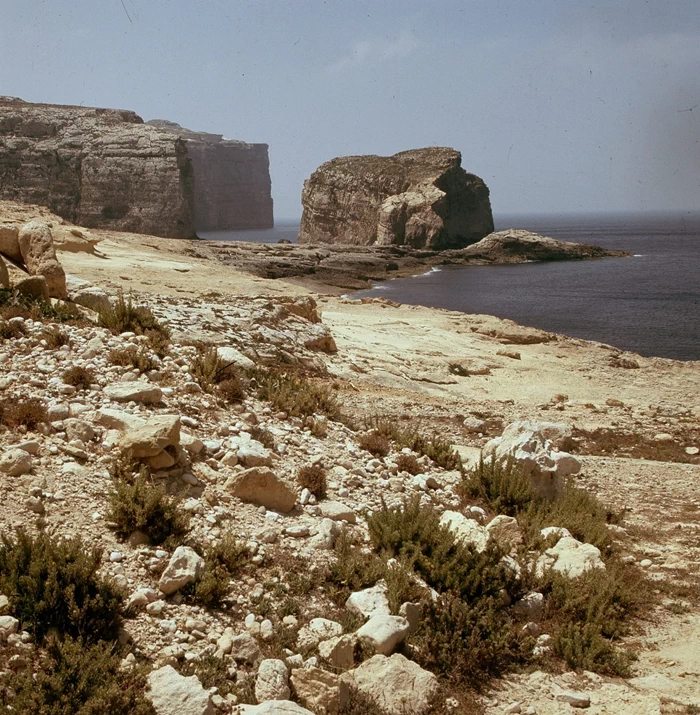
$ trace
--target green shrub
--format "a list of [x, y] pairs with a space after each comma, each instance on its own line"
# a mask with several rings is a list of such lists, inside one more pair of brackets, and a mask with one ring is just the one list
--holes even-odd
[[368, 519], [370, 537], [375, 548], [386, 557], [393, 557], [408, 563], [430, 586], [440, 593], [451, 592], [466, 601], [470, 601], [498, 594], [502, 589], [515, 593], [515, 578], [512, 572], [501, 564], [502, 552], [491, 543], [481, 554], [472, 546], [456, 541], [449, 529], [440, 525], [438, 513], [430, 506], [421, 506], [419, 497], [390, 508], [384, 506]]
[[83, 389], [87, 390], [96, 380], [95, 374], [93, 369], [80, 366], [74, 366], [63, 372], [62, 379], [64, 383], [73, 386], [80, 390]]
[[110, 364], [125, 367], [131, 367], [142, 372], [146, 372], [156, 368], [156, 363], [146, 350], [142, 348], [138, 350], [116, 349], [111, 350], [108, 354], [108, 360]]
[[14, 317], [20, 317], [41, 322], [56, 322], [84, 326], [91, 324], [85, 318], [79, 307], [74, 304], [61, 301], [52, 302], [39, 298], [18, 294], [6, 289], [0, 289], [0, 319], [9, 320]]
[[219, 356], [217, 347], [213, 345], [197, 344], [197, 352], [190, 362], [190, 375], [200, 386], [206, 392], [212, 392], [217, 385], [222, 397], [231, 402], [243, 400], [245, 393], [245, 385], [238, 368], [235, 364], [222, 360]]
[[412, 475], [422, 474], [423, 470], [421, 465], [414, 454], [408, 454], [402, 453], [396, 458], [397, 470], [406, 472]]
[[305, 417], [317, 414], [322, 414], [333, 420], [339, 421], [342, 416], [340, 408], [335, 397], [329, 387], [322, 385], [318, 385], [303, 377], [282, 372], [268, 371], [255, 371], [254, 376], [258, 386], [258, 398], [271, 403], [276, 410], [285, 412], [291, 417]]
[[334, 559], [325, 578], [335, 591], [334, 600], [338, 603], [344, 603], [351, 592], [371, 586], [384, 577], [386, 569], [384, 561], [375, 554], [366, 552], [344, 529], [336, 539], [334, 547]]
[[189, 516], [179, 509], [175, 499], [167, 495], [164, 486], [155, 486], [145, 471], [132, 479], [115, 479], [108, 497], [109, 506], [106, 518], [114, 523], [116, 533], [122, 538], [127, 538], [135, 531], [140, 531], [146, 534], [152, 543], [174, 545], [186, 535], [189, 525]]
[[307, 489], [318, 499], [322, 499], [326, 496], [327, 482], [326, 472], [324, 468], [318, 464], [304, 466], [300, 468], [297, 473], [297, 483], [303, 488]]
[[149, 335], [155, 332], [164, 338], [170, 338], [170, 329], [159, 321], [148, 306], [134, 306], [131, 294], [126, 300], [120, 291], [116, 303], [99, 311], [100, 324], [115, 334], [127, 332], [132, 332], [138, 335]]
[[564, 659], [570, 668], [576, 670], [586, 670], [608, 675], [626, 678], [631, 676], [631, 663], [636, 659], [632, 653], [617, 648], [607, 639], [602, 634], [599, 627], [594, 624], [570, 623], [563, 625], [553, 638], [553, 646], [555, 654]]
[[25, 427], [28, 429], [35, 429], [39, 425], [48, 421], [48, 412], [43, 402], [38, 398], [13, 397], [0, 400], [0, 423], [11, 429], [16, 429], [19, 427]]
[[121, 620], [122, 594], [112, 583], [97, 575], [101, 560], [101, 550], [88, 548], [78, 539], [67, 541], [55, 541], [43, 533], [33, 537], [19, 530], [14, 538], [3, 535], [0, 546], [0, 590], [9, 600], [11, 613], [21, 622], [21, 627], [30, 631], [40, 643], [53, 628], [61, 635], [93, 641], [115, 639]]
[[374, 431], [370, 431], [360, 435], [358, 439], [358, 444], [361, 449], [369, 452], [376, 457], [384, 457], [389, 454], [391, 447], [389, 440], [385, 436], [378, 432]]
[[395, 421], [375, 416], [366, 421], [366, 426], [375, 432], [394, 442], [397, 449], [406, 448], [422, 456], [427, 456], [437, 465], [447, 470], [464, 470], [461, 458], [457, 452], [448, 441], [436, 434], [428, 436], [422, 433], [416, 425], [409, 425], [403, 428]]
[[103, 642], [87, 646], [82, 641], [50, 639], [46, 651], [37, 656], [36, 661], [18, 670], [10, 670], [2, 680], [0, 687], [0, 704], [8, 711], [38, 715], [141, 715], [155, 715], [154, 707], [144, 698], [146, 679], [142, 669], [127, 671], [120, 669], [121, 656], [114, 646]]
[[224, 659], [211, 655], [206, 655], [194, 661], [184, 661], [178, 667], [180, 673], [187, 677], [192, 675], [196, 675], [205, 689], [216, 687], [219, 693], [222, 697], [226, 697], [230, 693], [235, 692], [235, 682], [231, 677], [229, 672], [230, 666]]
[[517, 516], [532, 505], [536, 498], [532, 485], [531, 479], [518, 468], [513, 460], [502, 461], [493, 459], [486, 462], [481, 458], [478, 465], [466, 472], [463, 484], [463, 493], [472, 499], [482, 501], [494, 514], [504, 514], [510, 516]]
[[70, 343], [70, 337], [63, 331], [55, 326], [51, 326], [42, 331], [42, 337], [46, 342], [48, 347], [55, 349], [59, 348]]
[[230, 581], [248, 561], [249, 553], [246, 547], [230, 534], [227, 534], [218, 542], [209, 547], [204, 554], [205, 565], [202, 577], [185, 591], [185, 595], [190, 595], [195, 602], [210, 609], [220, 606], [230, 591]]
[[427, 597], [422, 604], [422, 615], [418, 631], [409, 641], [417, 647], [414, 652], [417, 661], [425, 668], [456, 684], [466, 683], [477, 689], [484, 684], [484, 676], [497, 676], [514, 665], [525, 661], [530, 639], [525, 639], [512, 627], [502, 601], [495, 597], [482, 598], [475, 602], [467, 602], [452, 594], [443, 594], [437, 601]]
[[244, 381], [241, 376], [236, 376], [225, 379], [217, 385], [217, 395], [227, 403], [239, 403], [246, 397], [246, 386]]

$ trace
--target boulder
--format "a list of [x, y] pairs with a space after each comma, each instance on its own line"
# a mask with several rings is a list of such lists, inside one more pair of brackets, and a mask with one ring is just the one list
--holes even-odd
[[390, 715], [421, 715], [427, 712], [438, 691], [438, 682], [436, 676], [400, 654], [395, 654], [389, 657], [378, 654], [364, 662], [358, 668], [345, 672], [340, 678], [352, 688], [356, 688], [362, 694], [372, 699]]
[[162, 398], [162, 392], [160, 388], [150, 383], [139, 380], [111, 383], [105, 386], [104, 393], [109, 399], [119, 402], [129, 402], [133, 401], [145, 404], [155, 404], [161, 402]]
[[6, 641], [9, 636], [18, 633], [19, 629], [19, 621], [18, 619], [8, 615], [2, 615], [0, 618], [0, 641]]
[[410, 626], [408, 620], [400, 616], [379, 614], [371, 617], [356, 633], [358, 639], [367, 643], [379, 654], [390, 655], [396, 648], [408, 635], [410, 631]]
[[159, 582], [159, 590], [166, 595], [170, 595], [189, 583], [196, 581], [200, 576], [204, 568], [204, 559], [195, 552], [192, 548], [185, 546], [180, 546], [175, 551], [171, 557], [168, 565], [161, 575]]
[[349, 702], [349, 686], [341, 680], [339, 676], [316, 667], [294, 669], [291, 674], [291, 682], [297, 697], [301, 703], [316, 713], [334, 715]]
[[29, 453], [21, 449], [10, 449], [0, 455], [0, 472], [13, 476], [21, 476], [30, 472], [32, 468], [32, 458]]
[[153, 706], [158, 715], [215, 715], [215, 710], [210, 693], [204, 689], [198, 678], [194, 675], [187, 677], [181, 675], [170, 665], [165, 666], [151, 671], [147, 678], [148, 688], [146, 696]]
[[354, 665], [354, 653], [357, 640], [355, 634], [348, 634], [338, 636], [322, 641], [318, 645], [318, 651], [320, 656], [334, 667], [342, 670], [350, 668]]
[[513, 613], [530, 621], [538, 621], [541, 617], [544, 611], [544, 597], [542, 593], [532, 591], [528, 593], [514, 604], [513, 609]]
[[303, 212], [299, 234], [299, 243], [325, 243], [367, 245], [387, 245], [398, 244], [438, 250], [463, 247], [484, 237], [494, 230], [488, 189], [480, 178], [461, 169], [461, 153], [449, 148], [431, 147], [402, 152], [389, 157], [371, 156], [353, 156], [336, 158], [320, 166], [305, 183], [302, 195]]
[[255, 367], [255, 363], [253, 361], [238, 350], [232, 347], [218, 347], [217, 349], [218, 357], [223, 363], [235, 365], [244, 368], [251, 368]]
[[350, 611], [368, 618], [375, 615], [390, 615], [386, 581], [381, 581], [374, 586], [357, 592], [351, 593], [346, 602], [346, 608]]
[[22, 263], [23, 261], [19, 245], [19, 226], [13, 223], [0, 223], [0, 253], [15, 262]]
[[564, 537], [560, 539], [555, 546], [545, 551], [536, 562], [536, 572], [539, 577], [549, 569], [573, 579], [593, 569], [605, 569], [605, 565], [601, 558], [601, 553], [599, 549], [591, 544], [582, 543], [571, 537]]
[[356, 516], [354, 512], [351, 508], [340, 502], [330, 500], [332, 501], [323, 501], [320, 505], [321, 514], [324, 518], [328, 518], [334, 521], [345, 521], [352, 524], [356, 523]]
[[265, 659], [260, 664], [256, 678], [255, 689], [255, 697], [259, 703], [269, 700], [287, 700], [290, 695], [290, 690], [288, 684], [288, 674], [287, 667], [283, 661], [278, 659]]
[[473, 519], [469, 519], [459, 512], [447, 510], [441, 516], [440, 521], [440, 525], [450, 530], [456, 539], [463, 543], [473, 545], [478, 552], [483, 552], [486, 548], [489, 538], [489, 534], [488, 530]]
[[261, 443], [256, 440], [250, 439], [246, 440], [237, 440], [238, 447], [236, 455], [237, 461], [246, 467], [259, 467], [264, 466], [268, 467], [272, 465], [272, 457], [270, 451]]
[[496, 515], [486, 527], [488, 533], [504, 550], [509, 551], [515, 548], [522, 543], [523, 539], [517, 520], [513, 517], [502, 515]]
[[256, 640], [253, 636], [248, 633], [244, 633], [230, 637], [230, 651], [231, 655], [235, 661], [252, 664], [256, 662], [260, 656], [260, 649]]
[[65, 273], [63, 268], [56, 257], [51, 230], [46, 223], [39, 221], [31, 221], [23, 226], [19, 232], [18, 238], [22, 259], [30, 275], [45, 277], [50, 297], [62, 299], [67, 298]]
[[[133, 458], [138, 459], [157, 456], [168, 446], [175, 446], [179, 444], [180, 426], [180, 417], [176, 415], [159, 415], [150, 418], [143, 425], [132, 428], [125, 432], [120, 440], [119, 445], [122, 450], [130, 453]], [[103, 410], [103, 414], [107, 411]]]
[[48, 302], [50, 298], [48, 285], [46, 279], [42, 276], [30, 276], [15, 282], [13, 286], [14, 291], [18, 294], [29, 298], [41, 300]]
[[284, 481], [275, 475], [273, 471], [265, 467], [254, 467], [245, 470], [229, 478], [225, 484], [225, 489], [234, 496], [245, 502], [260, 505], [272, 510], [284, 513], [291, 511], [296, 503], [296, 492]]
[[483, 449], [483, 454], [497, 460], [512, 458], [523, 471], [530, 476], [535, 491], [545, 497], [551, 497], [562, 488], [564, 477], [580, 472], [580, 463], [574, 456], [566, 452], [559, 451], [558, 447], [571, 435], [571, 429], [567, 425], [549, 422], [517, 421], [507, 426], [501, 436], [490, 440]]
[[304, 625], [299, 631], [297, 637], [297, 648], [300, 650], [308, 650], [316, 648], [320, 642], [343, 635], [343, 628], [341, 624], [324, 618], [313, 618], [309, 623]]

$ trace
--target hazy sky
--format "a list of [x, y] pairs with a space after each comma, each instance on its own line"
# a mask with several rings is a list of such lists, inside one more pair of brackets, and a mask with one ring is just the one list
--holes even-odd
[[131, 108], [146, 119], [167, 118], [188, 127], [269, 145], [276, 218], [300, 216], [300, 195], [304, 179], [321, 163], [338, 155], [372, 153], [385, 154], [428, 145], [453, 146], [462, 152], [464, 168], [481, 176], [489, 184], [494, 213], [700, 209], [700, 0], [326, 0], [0, 0], [0, 92], [30, 101]]

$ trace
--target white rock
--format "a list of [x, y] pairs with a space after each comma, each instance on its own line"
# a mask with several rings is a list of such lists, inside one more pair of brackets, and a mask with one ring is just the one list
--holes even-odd
[[240, 715], [314, 715], [313, 712], [302, 707], [296, 703], [286, 700], [280, 700], [274, 701], [270, 700], [258, 705], [241, 705], [239, 709]]
[[286, 664], [282, 660], [274, 659], [265, 659], [260, 664], [256, 678], [255, 691], [255, 696], [259, 703], [269, 700], [287, 700], [290, 695], [290, 690], [288, 684], [288, 673]]
[[354, 512], [351, 508], [340, 502], [336, 501], [323, 501], [320, 505], [321, 513], [323, 517], [331, 519], [335, 521], [345, 521], [352, 524], [356, 523], [356, 516]]
[[376, 615], [390, 615], [389, 604], [387, 594], [387, 587], [385, 581], [381, 581], [372, 587], [358, 592], [351, 593], [346, 602], [346, 608], [350, 611], [361, 615], [367, 618]]
[[0, 471], [11, 476], [21, 476], [30, 472], [33, 464], [31, 455], [22, 449], [10, 449], [0, 455]]
[[104, 394], [110, 399], [119, 402], [128, 402], [132, 401], [147, 404], [153, 404], [161, 402], [162, 398], [162, 392], [160, 388], [150, 383], [134, 380], [135, 381], [110, 383], [104, 387]]
[[575, 578], [593, 569], [605, 569], [605, 565], [601, 558], [600, 549], [590, 544], [582, 543], [571, 537], [562, 537], [555, 546], [547, 550], [536, 562], [536, 572], [540, 577], [548, 568], [569, 578]]
[[175, 592], [187, 584], [195, 581], [202, 573], [204, 566], [204, 560], [191, 547], [181, 546], [176, 549], [171, 558], [168, 565], [159, 580], [159, 590], [165, 594], [169, 595]]
[[373, 615], [356, 633], [357, 638], [362, 641], [368, 642], [378, 654], [389, 655], [407, 637], [410, 631], [410, 626], [408, 620], [400, 616], [384, 615]]
[[297, 638], [297, 647], [301, 650], [313, 649], [322, 641], [338, 636], [342, 635], [343, 631], [342, 625], [329, 619], [321, 618], [314, 618], [300, 629]]
[[459, 512], [447, 510], [441, 516], [440, 521], [440, 525], [449, 529], [453, 534], [457, 540], [474, 546], [478, 552], [483, 552], [487, 545], [489, 538], [489, 534], [488, 530], [473, 519], [469, 519]]
[[198, 678], [194, 675], [187, 677], [180, 675], [170, 664], [152, 671], [148, 676], [147, 680], [149, 688], [146, 692], [146, 696], [151, 702], [158, 715], [214, 715], [215, 711], [209, 692], [204, 689]]

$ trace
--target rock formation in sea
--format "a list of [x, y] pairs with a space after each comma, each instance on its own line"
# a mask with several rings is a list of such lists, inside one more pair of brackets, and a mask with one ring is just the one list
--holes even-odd
[[273, 226], [273, 204], [269, 171], [268, 144], [250, 143], [225, 138], [221, 135], [188, 130], [175, 123], [164, 120], [150, 120], [147, 124], [177, 134], [184, 140], [193, 165], [195, 178], [194, 215], [197, 230], [206, 231], [257, 228], [269, 228]]
[[[181, 238], [196, 237], [197, 217], [202, 216], [201, 228], [235, 228], [269, 226], [272, 222], [272, 207], [266, 146], [226, 141], [222, 138], [185, 132], [175, 125], [164, 127], [147, 124], [133, 111], [59, 105], [31, 104], [15, 98], [0, 97], [0, 198], [45, 206], [63, 218], [82, 226]], [[212, 165], [210, 172], [202, 169], [206, 162]]]
[[461, 153], [451, 148], [432, 147], [401, 152], [390, 157], [370, 156], [352, 156], [336, 158], [320, 166], [305, 183], [302, 195], [303, 212], [299, 236], [299, 243], [325, 243], [367, 245], [405, 245], [436, 250], [462, 248], [481, 239], [494, 230], [488, 188], [482, 179], [465, 171], [461, 166]]

